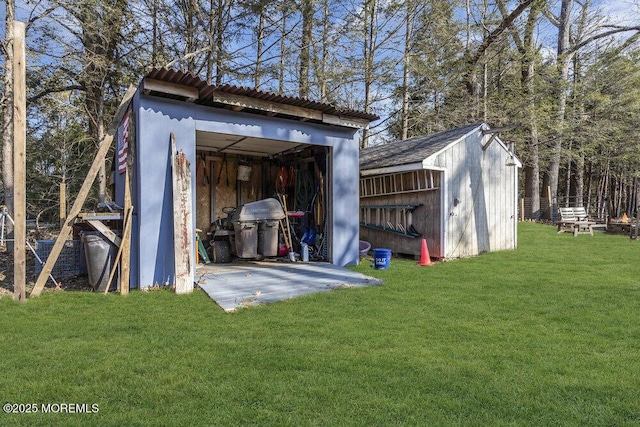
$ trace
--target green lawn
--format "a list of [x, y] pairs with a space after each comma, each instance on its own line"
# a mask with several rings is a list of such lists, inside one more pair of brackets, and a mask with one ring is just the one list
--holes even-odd
[[[640, 243], [618, 235], [557, 235], [553, 226], [521, 223], [518, 249], [421, 267], [414, 261], [393, 259], [389, 270], [373, 270], [366, 261], [355, 269], [384, 279], [385, 285], [328, 292], [225, 314], [201, 290], [182, 297], [168, 291], [134, 292], [128, 296], [72, 292], [47, 293], [19, 305], [7, 297], [0, 300], [0, 318], [2, 323], [0, 397], [3, 403], [36, 404], [37, 414], [0, 414], [0, 425], [272, 425], [276, 426], [499, 425], [640, 425]], [[42, 413], [40, 404], [97, 404], [98, 413]]]

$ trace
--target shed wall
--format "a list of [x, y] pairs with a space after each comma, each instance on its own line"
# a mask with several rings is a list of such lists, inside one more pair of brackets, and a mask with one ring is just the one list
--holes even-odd
[[[138, 266], [138, 284], [143, 288], [158, 285], [174, 284], [173, 217], [173, 201], [171, 162], [170, 133], [175, 135], [176, 149], [184, 152], [191, 163], [192, 188], [195, 189], [195, 136], [196, 122], [190, 115], [185, 114], [181, 103], [156, 98], [150, 103], [143, 95], [141, 105], [138, 111], [136, 166], [136, 190], [134, 196], [134, 206], [137, 212], [138, 223], [132, 240], [139, 249]], [[193, 209], [196, 210], [196, 200], [193, 196]]]
[[449, 209], [446, 218], [445, 231], [447, 242], [447, 258], [453, 258], [471, 256], [490, 251], [516, 248], [517, 167], [506, 165], [508, 154], [496, 140], [483, 151], [483, 144], [489, 140], [490, 136], [485, 136], [478, 130], [457, 143], [453, 144], [436, 156], [433, 165], [446, 168], [447, 190], [445, 206]]
[[385, 195], [370, 197], [360, 197], [360, 208], [368, 206], [421, 204], [412, 214], [413, 226], [422, 236], [413, 238], [389, 232], [360, 226], [361, 239], [372, 243], [372, 248], [386, 248], [391, 249], [393, 253], [417, 256], [421, 254], [422, 237], [427, 241], [430, 257], [440, 258], [444, 257], [444, 249], [441, 244], [442, 213], [441, 200], [442, 189], [440, 185], [441, 181], [441, 172], [434, 171], [436, 188], [422, 191], [400, 194]]

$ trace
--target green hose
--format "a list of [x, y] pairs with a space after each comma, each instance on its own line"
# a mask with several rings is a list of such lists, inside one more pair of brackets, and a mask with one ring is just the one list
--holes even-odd
[[297, 206], [301, 209], [305, 211], [310, 210], [315, 194], [315, 184], [314, 179], [312, 175], [309, 171], [300, 171], [297, 175], [296, 191], [295, 198]]

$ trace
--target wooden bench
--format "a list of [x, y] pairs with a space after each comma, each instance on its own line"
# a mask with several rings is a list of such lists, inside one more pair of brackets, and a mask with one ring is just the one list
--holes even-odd
[[598, 225], [596, 222], [589, 219], [584, 207], [560, 207], [559, 211], [561, 218], [557, 223], [558, 233], [567, 232], [573, 232], [574, 237], [580, 234], [588, 234], [593, 235], [593, 228]]

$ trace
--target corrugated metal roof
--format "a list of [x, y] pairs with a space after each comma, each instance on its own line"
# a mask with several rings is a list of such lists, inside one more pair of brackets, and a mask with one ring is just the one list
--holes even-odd
[[[322, 113], [345, 118], [373, 121], [379, 119], [379, 116], [361, 111], [343, 108], [330, 104], [313, 101], [305, 98], [284, 96], [251, 88], [240, 87], [229, 85], [210, 85], [196, 75], [192, 73], [162, 68], [154, 68], [144, 77], [171, 83], [192, 87], [198, 89], [200, 96], [194, 103], [203, 105], [220, 106], [224, 106], [221, 103], [212, 101], [212, 94], [225, 94], [239, 96], [243, 96], [267, 102], [314, 110]], [[160, 95], [171, 97], [170, 95]]]
[[423, 160], [445, 148], [450, 144], [455, 142], [471, 132], [481, 127], [484, 123], [476, 123], [470, 125], [429, 135], [420, 136], [401, 141], [394, 142], [387, 144], [365, 148], [360, 153], [360, 170], [367, 170], [422, 162]]

